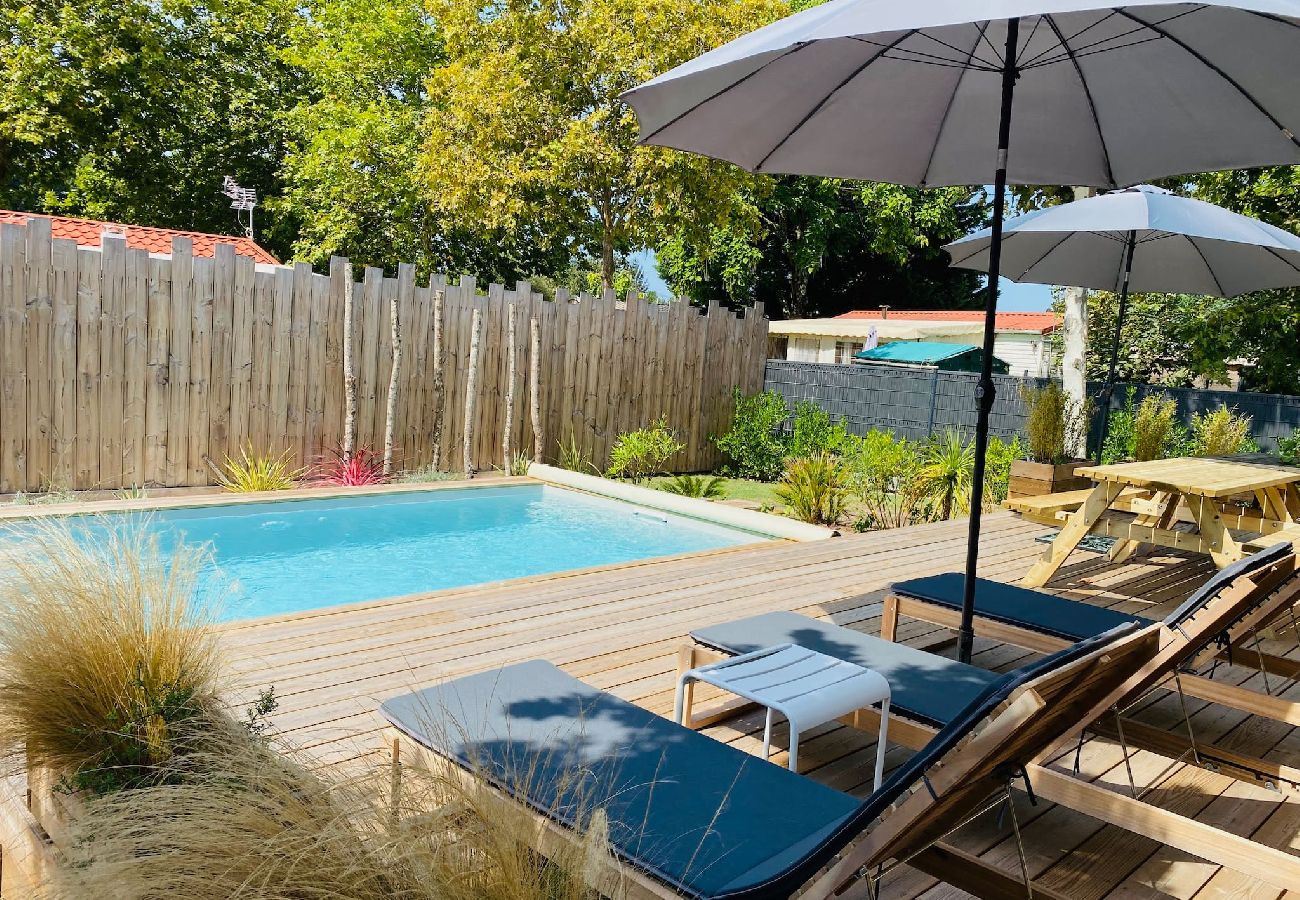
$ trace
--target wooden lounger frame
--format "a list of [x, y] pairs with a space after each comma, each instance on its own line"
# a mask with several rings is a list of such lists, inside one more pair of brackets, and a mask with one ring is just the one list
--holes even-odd
[[[1153, 837], [1172, 847], [1286, 890], [1300, 883], [1300, 858], [1165, 810], [1123, 794], [1072, 777], [1042, 764], [1049, 752], [1025, 768], [1037, 796], [1143, 836]], [[925, 746], [938, 731], [933, 726], [906, 718], [896, 706], [891, 708], [889, 740], [917, 750]], [[703, 728], [738, 714], [754, 706], [745, 702], [725, 701], [697, 715], [692, 712], [688, 695], [685, 709], [689, 727]], [[680, 671], [728, 658], [726, 653], [694, 644], [682, 646], [677, 657]], [[863, 709], [840, 719], [842, 724], [873, 734], [879, 733], [879, 712], [873, 709]], [[982, 897], [1001, 896], [980, 893], [954, 880], [954, 872], [932, 871], [914, 860], [910, 863], [931, 875]], [[991, 865], [972, 857], [961, 877], [976, 878]], [[1081, 715], [1076, 736], [1090, 716], [1097, 719], [1114, 705], [1112, 701]], [[1024, 886], [1018, 881], [1018, 898], [1023, 898]]]
[[[965, 816], [1008, 787], [1007, 768], [1019, 771], [1068, 738], [1074, 722], [1085, 721], [1092, 711], [1106, 708], [1126, 679], [1156, 648], [1155, 630], [1148, 628], [1117, 640], [1015, 689], [982, 724], [927, 770], [928, 788], [915, 787], [793, 894], [800, 900], [823, 900], [873, 896], [874, 878], [891, 860], [906, 861], [925, 872], [990, 900], [1023, 900], [1027, 890], [1021, 880], [954, 848], [935, 845]], [[607, 853], [588, 863], [586, 878], [597, 892], [630, 900], [665, 900], [679, 896], [673, 889]], [[450, 768], [487, 803], [517, 802], [431, 749], [420, 745], [394, 727], [388, 729], [393, 748], [393, 794], [400, 794], [402, 765], [440, 766], [439, 772]], [[556, 855], [560, 843], [576, 839], [570, 830], [543, 815], [533, 813], [536, 829], [530, 842], [541, 855]], [[1058, 893], [1035, 887], [1031, 896], [1043, 900], [1068, 900]]]
[[[1269, 627], [1300, 602], [1300, 577], [1296, 572], [1296, 557], [1293, 553], [1262, 569], [1239, 576], [1202, 611], [1198, 634], [1227, 634], [1229, 650], [1213, 644], [1188, 662], [1195, 669], [1226, 659], [1286, 678], [1300, 677], [1300, 663], [1256, 651], [1245, 644], [1260, 630]], [[1291, 725], [1300, 726], [1300, 703], [1186, 672], [1177, 675], [1176, 684], [1168, 671], [1168, 659], [1187, 646], [1188, 635], [1160, 624], [1162, 633], [1161, 652], [1133, 681], [1128, 695], [1116, 705], [1123, 711], [1156, 688], [1182, 692], [1188, 696]], [[1126, 743], [1173, 759], [1190, 755], [1225, 775], [1283, 792], [1300, 791], [1300, 768], [1247, 755], [1208, 743], [1195, 742], [1189, 737], [1125, 718], [1122, 733]], [[947, 607], [890, 592], [885, 599], [882, 614], [881, 637], [895, 641], [900, 618], [910, 618], [954, 629], [960, 625], [960, 613]], [[1070, 645], [1070, 641], [976, 614], [974, 621], [975, 633], [987, 638], [1049, 654]], [[1268, 598], [1234, 623], [1234, 610], [1263, 594]], [[1094, 729], [1107, 737], [1118, 737], [1118, 730], [1109, 718], [1099, 721]]]

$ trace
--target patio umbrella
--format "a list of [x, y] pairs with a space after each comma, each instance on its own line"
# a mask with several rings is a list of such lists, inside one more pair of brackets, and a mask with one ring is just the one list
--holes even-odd
[[[993, 222], [984, 336], [984, 364], [977, 391], [975, 497], [982, 492], [993, 384], [991, 368], [1006, 182], [1117, 187], [1181, 173], [1260, 165], [1300, 163], [1300, 96], [1291, 77], [1300, 56], [1300, 0], [1255, 0], [1176, 4], [1139, 0], [1115, 7], [1094, 0], [831, 0], [734, 40], [629, 91], [625, 96], [638, 115], [643, 141], [730, 160], [752, 171], [845, 177], [918, 185], [986, 184], [993, 174]], [[969, 525], [964, 606], [959, 638], [960, 656], [969, 659], [981, 505], [974, 502]]]
[[[1140, 186], [1028, 213], [1004, 222], [1001, 263], [1003, 276], [1013, 281], [1078, 286], [1111, 291], [1121, 295], [1106, 380], [1101, 396], [1102, 412], [1096, 450], [1098, 463], [1106, 433], [1106, 414], [1114, 386], [1121, 333], [1130, 292], [1174, 292], [1229, 297], [1257, 290], [1300, 285], [1300, 236], [1208, 203], [1178, 196], [1149, 184]], [[988, 272], [992, 238], [990, 229], [982, 229], [946, 246], [955, 267]]]

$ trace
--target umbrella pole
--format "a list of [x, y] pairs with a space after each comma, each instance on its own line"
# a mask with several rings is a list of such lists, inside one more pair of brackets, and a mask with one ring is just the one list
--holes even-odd
[[1115, 327], [1107, 378], [1099, 397], [1099, 416], [1098, 437], [1096, 447], [1096, 462], [1101, 465], [1104, 442], [1108, 433], [1110, 406], [1116, 377], [1118, 357], [1121, 344], [1122, 328], [1128, 304], [1130, 278], [1136, 240], [1136, 230], [1129, 230], [1126, 240], [1122, 286]]
[[980, 380], [976, 391], [977, 414], [963, 599], [958, 641], [959, 661], [969, 663], [972, 655], [974, 605], [990, 414], [994, 399], [993, 366], [1003, 224], [1005, 213], [1007, 166], [1012, 108], [1017, 69], [1019, 17], [1008, 18], [1002, 77], [1002, 86], [998, 138], [997, 167], [994, 180], [992, 225]]

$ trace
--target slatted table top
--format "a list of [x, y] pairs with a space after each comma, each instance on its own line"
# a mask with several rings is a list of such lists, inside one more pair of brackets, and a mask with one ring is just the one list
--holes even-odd
[[1228, 497], [1300, 482], [1300, 468], [1206, 458], [1172, 458], [1157, 460], [1076, 468], [1076, 474], [1099, 482], [1108, 481], [1139, 487], [1216, 498]]

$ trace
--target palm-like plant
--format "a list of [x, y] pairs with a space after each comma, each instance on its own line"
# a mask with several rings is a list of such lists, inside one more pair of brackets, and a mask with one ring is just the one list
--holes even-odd
[[939, 505], [941, 520], [950, 519], [955, 511], [969, 511], [973, 480], [973, 471], [975, 456], [973, 443], [966, 442], [957, 430], [947, 429], [940, 436], [932, 437], [923, 450], [923, 464], [918, 477], [924, 494]]
[[845, 469], [840, 461], [829, 454], [824, 453], [814, 457], [788, 460], [783, 480], [776, 487], [776, 496], [788, 506], [794, 517], [815, 524], [834, 525], [843, 516], [849, 493]]
[[719, 476], [704, 476], [688, 474], [681, 474], [659, 485], [659, 490], [683, 496], [712, 500], [725, 499], [727, 495], [725, 487], [725, 479]]

